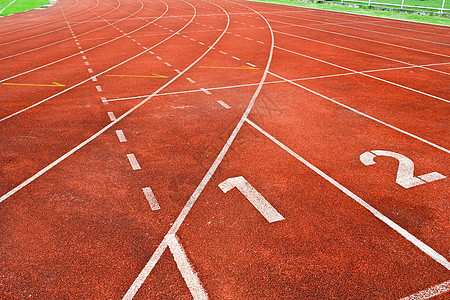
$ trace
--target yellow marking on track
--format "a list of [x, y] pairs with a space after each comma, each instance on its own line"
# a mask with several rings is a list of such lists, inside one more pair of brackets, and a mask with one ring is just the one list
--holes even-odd
[[198, 66], [198, 68], [204, 68], [221, 69], [231, 69], [248, 70], [258, 70], [259, 68], [247, 66], [235, 67], [228, 67], [212, 66]]
[[63, 87], [67, 86], [56, 82], [52, 82], [52, 84], [38, 84], [20, 83], [0, 83], [3, 85], [23, 86], [36, 86], [53, 87]]
[[169, 76], [167, 76], [156, 74], [152, 74], [154, 75], [107, 75], [105, 76], [114, 77], [128, 77], [145, 78], [169, 78]]

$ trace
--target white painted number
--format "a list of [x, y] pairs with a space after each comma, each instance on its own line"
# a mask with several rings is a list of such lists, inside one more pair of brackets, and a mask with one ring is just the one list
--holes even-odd
[[368, 151], [360, 155], [360, 159], [363, 164], [367, 165], [371, 165], [375, 164], [374, 158], [377, 156], [385, 156], [394, 158], [398, 160], [399, 164], [396, 181], [399, 185], [405, 188], [409, 188], [420, 185], [437, 180], [446, 178], [445, 176], [437, 172], [433, 172], [415, 177], [413, 173], [414, 173], [414, 165], [413, 161], [404, 155], [389, 151], [379, 150], [374, 150]]
[[235, 187], [247, 198], [250, 202], [266, 219], [270, 223], [278, 221], [284, 220], [284, 218], [264, 197], [252, 186], [248, 182], [244, 177], [240, 176], [238, 177], [230, 178], [226, 180], [219, 184], [219, 188], [220, 187], [224, 193], [226, 193]]

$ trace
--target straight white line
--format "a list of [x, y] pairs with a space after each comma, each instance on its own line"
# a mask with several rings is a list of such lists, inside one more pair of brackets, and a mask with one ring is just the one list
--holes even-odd
[[216, 101], [225, 108], [228, 109], [232, 108], [231, 107], [223, 101], [221, 100]]
[[208, 89], [202, 88], [200, 88], [200, 90], [204, 92], [204, 93], [209, 95], [212, 93], [207, 90]]
[[109, 112], [107, 113], [111, 121], [115, 121], [116, 119], [116, 118], [113, 112]]
[[91, 73], [93, 73], [93, 70], [90, 68], [88, 68], [88, 72]]
[[249, 63], [247, 62], [246, 64], [252, 67], [255, 67], [256, 69], [257, 66], [251, 63]]
[[85, 63], [86, 66], [90, 65], [90, 64], [87, 60]]
[[188, 77], [188, 78], [185, 79], [187, 80], [191, 83], [193, 84], [196, 83], [194, 80]]
[[265, 43], [261, 41], [257, 41], [257, 43], [263, 44]]
[[133, 170], [137, 170], [141, 169], [141, 168], [134, 154], [128, 154], [126, 155], [131, 165]]
[[159, 60], [162, 60], [162, 58], [158, 56], [155, 57]]
[[236, 60], [242, 60], [240, 58], [233, 56], [231, 57]]
[[5, 10], [15, 2], [17, 1], [15, 0], [13, 0], [8, 4], [1, 10], [0, 9], [0, 13], [1, 15], [4, 11]]
[[82, 58], [82, 59], [86, 60], [87, 58], [87, 57], [83, 55]]
[[98, 92], [102, 92], [102, 90], [101, 86], [96, 86], [96, 88]]
[[173, 70], [179, 74], [181, 74], [181, 71], [177, 69], [175, 69]]
[[207, 293], [203, 288], [197, 276], [194, 271], [192, 266], [188, 260], [186, 254], [184, 250], [179, 242], [178, 238], [173, 234], [167, 235], [165, 239], [168, 247], [173, 255], [175, 261], [179, 270], [189, 289], [194, 300], [204, 300], [208, 299]]
[[257, 125], [248, 119], [246, 121], [257, 130], [298, 160], [313, 171], [350, 197], [366, 209], [381, 221], [387, 225], [413, 244], [438, 263], [448, 270], [450, 270], [450, 262], [448, 262], [446, 258], [441, 255], [394, 222], [385, 216], [358, 196], [349, 190], [309, 162], [286, 146], [272, 136]]
[[441, 295], [450, 291], [450, 280], [445, 282], [427, 289], [408, 296], [401, 299], [399, 300], [423, 300], [432, 298], [436, 296]]
[[431, 142], [413, 134], [406, 131], [384, 122], [376, 118], [359, 111], [351, 107], [346, 105], [326, 96], [319, 93], [299, 84], [294, 82], [279, 75], [273, 73], [269, 71], [270, 74], [292, 84], [297, 86], [318, 96], [325, 99], [338, 105], [346, 108], [356, 113], [374, 121], [402, 133], [407, 135], [413, 138], [421, 141], [433, 147], [443, 151], [450, 154], [450, 150]]
[[226, 52], [222, 51], [219, 50], [219, 52], [225, 55], [228, 54]]
[[127, 140], [122, 130], [116, 130], [116, 134], [120, 142], [126, 142]]
[[152, 190], [150, 187], [146, 187], [142, 189], [145, 196], [152, 210], [159, 210], [160, 208], [160, 207]]
[[170, 63], [166, 62], [165, 63], [166, 65], [170, 67], [172, 66]]
[[97, 80], [98, 79], [94, 76], [90, 78], [92, 79], [92, 81], [96, 82]]

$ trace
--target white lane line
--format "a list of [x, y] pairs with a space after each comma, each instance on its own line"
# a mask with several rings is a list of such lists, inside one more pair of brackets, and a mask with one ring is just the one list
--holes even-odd
[[107, 103], [108, 105], [108, 102], [106, 98], [107, 97], [101, 97], [101, 99], [102, 103], [106, 105]]
[[107, 112], [108, 115], [111, 121], [115, 121], [116, 119], [116, 118], [113, 112]]
[[102, 90], [101, 86], [96, 86], [96, 88], [98, 92], [102, 92]]
[[221, 100], [216, 101], [225, 108], [228, 109], [232, 108], [227, 104]]
[[83, 55], [82, 58], [84, 60], [88, 59], [87, 58], [87, 57]]
[[433, 147], [443, 151], [450, 154], [450, 150], [429, 141], [413, 134], [392, 125], [382, 121], [376, 118], [359, 111], [351, 107], [337, 101], [333, 99], [308, 88], [292, 81], [269, 71], [269, 74], [281, 79], [292, 84], [312, 93], [318, 96], [336, 104], [340, 106], [348, 109], [358, 114], [390, 128], [409, 136], [413, 138], [421, 141]]
[[96, 82], [97, 80], [98, 79], [94, 76], [90, 78], [93, 80], [91, 81]]
[[169, 64], [171, 63], [165, 62], [165, 66], [166, 65], [170, 67], [173, 65]]
[[130, 163], [133, 170], [137, 170], [141, 169], [141, 168], [134, 154], [128, 154], [126, 155]]
[[244, 38], [251, 41], [254, 40], [248, 37]]
[[256, 69], [257, 66], [251, 63], [249, 63], [247, 62], [246, 64], [252, 67], [255, 67]]
[[155, 57], [159, 60], [162, 60], [162, 58], [158, 56]]
[[159, 210], [160, 208], [160, 207], [152, 190], [150, 187], [146, 187], [142, 189], [145, 196], [152, 210]]
[[208, 89], [202, 88], [200, 88], [200, 90], [204, 92], [204, 93], [209, 95], [212, 93], [207, 90]]
[[173, 255], [174, 259], [179, 270], [189, 289], [194, 300], [204, 300], [208, 299], [208, 295], [202, 286], [201, 283], [188, 259], [185, 252], [180, 243], [177, 237], [173, 234], [166, 236], [165, 240], [170, 250]]
[[185, 79], [187, 80], [191, 83], [193, 84], [196, 83], [194, 80], [188, 77], [188, 78]]
[[116, 130], [116, 134], [120, 142], [126, 142], [127, 140], [122, 130]]
[[233, 56], [231, 57], [236, 60], [242, 60], [240, 58]]
[[263, 44], [265, 43], [261, 41], [257, 41], [257, 43]]
[[154, 55], [154, 52], [152, 51], [147, 52], [151, 54]]
[[236, 35], [235, 36], [240, 37], [242, 36], [238, 34], [234, 34]]
[[450, 262], [444, 257], [404, 229], [388, 218], [381, 213], [358, 196], [349, 190], [329, 176], [296, 153], [276, 139], [257, 125], [248, 119], [246, 121], [257, 130], [306, 166], [313, 171], [361, 205], [381, 221], [397, 232], [438, 263], [448, 270], [450, 270]]
[[90, 65], [90, 64], [87, 60], [85, 63], [86, 66]]
[[88, 72], [91, 73], [93, 73], [93, 70], [90, 68], [88, 68]]
[[221, 53], [225, 55], [227, 55], [227, 53], [223, 51], [218, 51]]
[[198, 43], [202, 45], [206, 45], [204, 43], [199, 41]]
[[445, 282], [427, 289], [408, 296], [401, 299], [399, 300], [423, 300], [432, 298], [436, 296], [441, 295], [450, 291], [450, 280]]
[[175, 69], [173, 70], [179, 74], [181, 74], [181, 71], [177, 69]]

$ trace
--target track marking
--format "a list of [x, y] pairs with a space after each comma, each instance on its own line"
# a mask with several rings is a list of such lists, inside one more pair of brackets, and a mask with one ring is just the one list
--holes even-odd
[[405, 297], [399, 300], [423, 300], [432, 298], [436, 296], [444, 294], [450, 291], [450, 280], [422, 291], [416, 293], [412, 295]]
[[140, 78], [170, 78], [167, 76], [156, 74], [152, 74], [154, 75], [106, 75], [104, 76], [111, 77], [123, 77]]
[[98, 92], [102, 92], [102, 90], [101, 86], [98, 86], [97, 84], [96, 88]]
[[146, 187], [142, 189], [145, 196], [152, 210], [159, 210], [160, 208], [160, 207], [152, 190], [150, 187]]
[[33, 86], [50, 87], [65, 87], [65, 85], [56, 82], [52, 82], [52, 84], [40, 84], [16, 83], [1, 83], [1, 85], [21, 86]]
[[192, 79], [188, 77], [185, 79], [188, 80], [190, 83], [195, 84], [196, 82]]
[[285, 218], [264, 198], [246, 179], [242, 176], [231, 178], [224, 181], [219, 184], [219, 188], [225, 193], [229, 191], [234, 188], [237, 188], [247, 199], [261, 214], [269, 223], [271, 223], [284, 220]]
[[127, 157], [130, 163], [133, 170], [140, 170], [141, 168], [134, 154], [126, 154]]
[[231, 107], [223, 101], [221, 100], [216, 101], [225, 108], [228, 109], [232, 108]]
[[225, 55], [227, 55], [227, 53], [223, 51], [219, 50], [219, 52]]
[[112, 122], [117, 120], [116, 119], [116, 118], [113, 112], [107, 112], [107, 113], [109, 117]]
[[209, 95], [212, 93], [207, 90], [208, 89], [202, 88], [201, 88], [199, 89], [205, 93], [205, 94]]
[[448, 270], [450, 270], [450, 262], [444, 257], [438, 253], [433, 249], [418, 239], [407, 231], [385, 216], [358, 196], [349, 190], [309, 162], [276, 139], [257, 125], [248, 119], [247, 122], [249, 124], [280, 147], [317, 174], [357, 202], [371, 213], [378, 219], [387, 225], [413, 244], [428, 256]]
[[94, 76], [90, 78], [93, 80], [91, 81], [96, 82], [97, 80], [98, 79]]
[[116, 134], [120, 142], [126, 142], [127, 140], [122, 130], [116, 130]]
[[93, 73], [93, 70], [90, 68], [88, 68], [88, 72], [91, 73]]
[[240, 61], [241, 59], [237, 57], [233, 56], [231, 57], [234, 59]]
[[87, 61], [85, 62], [84, 62], [86, 66], [90, 65], [91, 64]]
[[169, 63], [167, 62], [166, 62], [163, 63], [169, 67], [173, 66]]
[[[218, 69], [230, 69], [247, 70], [258, 70], [259, 68], [247, 66], [235, 67], [216, 66], [215, 66], [200, 66], [196, 67], [199, 68]], [[239, 58], [238, 60], [240, 60]]]
[[159, 60], [163, 60], [162, 59], [160, 56], [157, 56], [155, 57]]
[[175, 234], [165, 236], [165, 240], [167, 245], [173, 256], [177, 266], [181, 274], [187, 285], [194, 300], [204, 300], [208, 299], [207, 293], [203, 288], [192, 266], [188, 260], [186, 254], [179, 241]]
[[247, 62], [246, 64], [254, 68], [257, 68], [257, 66], [251, 63], [249, 63]]

